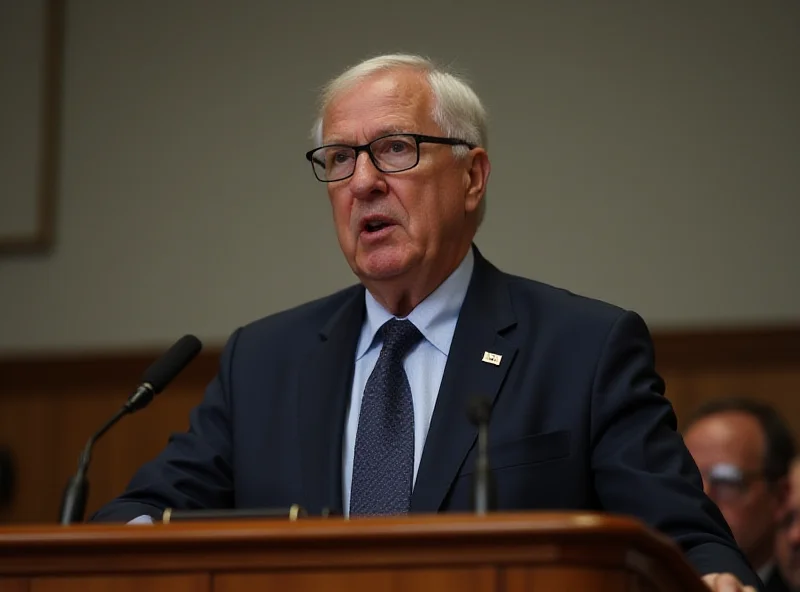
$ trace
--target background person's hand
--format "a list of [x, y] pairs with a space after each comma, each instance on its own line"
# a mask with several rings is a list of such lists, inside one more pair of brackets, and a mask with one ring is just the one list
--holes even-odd
[[758, 592], [751, 586], [745, 586], [739, 581], [737, 577], [729, 573], [713, 573], [702, 576], [703, 581], [713, 592]]

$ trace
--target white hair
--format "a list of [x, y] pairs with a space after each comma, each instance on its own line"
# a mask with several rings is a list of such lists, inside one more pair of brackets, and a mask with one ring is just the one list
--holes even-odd
[[[433, 96], [432, 119], [440, 128], [445, 136], [459, 139], [476, 146], [487, 149], [487, 117], [486, 112], [478, 96], [462, 78], [444, 69], [425, 57], [407, 54], [391, 54], [373, 57], [349, 68], [324, 86], [321, 93], [318, 116], [312, 129], [312, 137], [317, 146], [323, 144], [323, 119], [326, 111], [336, 96], [377, 73], [399, 69], [412, 69], [425, 74]], [[454, 157], [463, 158], [469, 152], [469, 148], [462, 146], [452, 146]], [[478, 210], [478, 224], [482, 222], [485, 212], [486, 196], [484, 195]]]

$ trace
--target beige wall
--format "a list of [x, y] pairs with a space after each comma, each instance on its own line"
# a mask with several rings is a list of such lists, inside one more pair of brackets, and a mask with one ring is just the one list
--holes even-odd
[[465, 70], [485, 100], [491, 116], [490, 151], [493, 161], [488, 216], [476, 242], [502, 268], [637, 309], [654, 327], [800, 322], [800, 115], [800, 4], [793, 0], [674, 2], [499, 2], [410, 0], [399, 3], [221, 1], [213, 0], [71, 0], [67, 12], [60, 191], [56, 248], [50, 256], [0, 256], [0, 352], [161, 345], [188, 331], [217, 344], [240, 323], [327, 293], [354, 281], [336, 245], [324, 192], [303, 157], [314, 112], [315, 90], [342, 67], [376, 52], [403, 50], [428, 54]]

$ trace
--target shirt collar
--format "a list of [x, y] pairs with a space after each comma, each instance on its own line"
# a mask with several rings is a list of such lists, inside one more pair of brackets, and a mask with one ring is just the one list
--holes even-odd
[[[422, 334], [424, 338], [446, 356], [448, 355], [461, 307], [468, 288], [474, 266], [474, 256], [471, 247], [461, 263], [439, 287], [414, 308], [407, 317]], [[372, 294], [365, 290], [366, 316], [356, 351], [356, 360], [360, 359], [373, 345], [377, 332], [384, 323], [393, 318], [397, 318], [376, 301]]]
[[757, 570], [757, 574], [762, 581], [765, 585], [767, 581], [771, 576], [773, 571], [776, 565], [774, 559], [772, 559], [762, 566]]

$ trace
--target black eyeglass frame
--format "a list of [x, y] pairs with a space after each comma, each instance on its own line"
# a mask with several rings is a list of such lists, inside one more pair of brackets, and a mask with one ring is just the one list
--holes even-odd
[[[383, 173], [390, 174], [406, 171], [418, 166], [420, 157], [420, 144], [427, 143], [455, 146], [461, 145], [466, 146], [471, 150], [477, 147], [477, 145], [457, 138], [431, 136], [422, 134], [397, 132], [378, 137], [366, 144], [355, 146], [340, 143], [323, 145], [308, 151], [305, 156], [311, 164], [314, 175], [320, 182], [327, 183], [340, 181], [351, 177], [355, 172], [355, 165], [350, 175], [334, 179], [320, 179], [314, 166], [313, 154], [319, 150], [326, 148], [338, 147], [350, 149], [355, 152], [355, 162], [362, 151], [366, 152], [374, 166]], [[416, 159], [413, 164], [405, 168], [388, 171], [381, 168], [376, 159], [370, 147], [373, 143], [392, 137], [409, 137], [414, 139], [416, 144]]]

